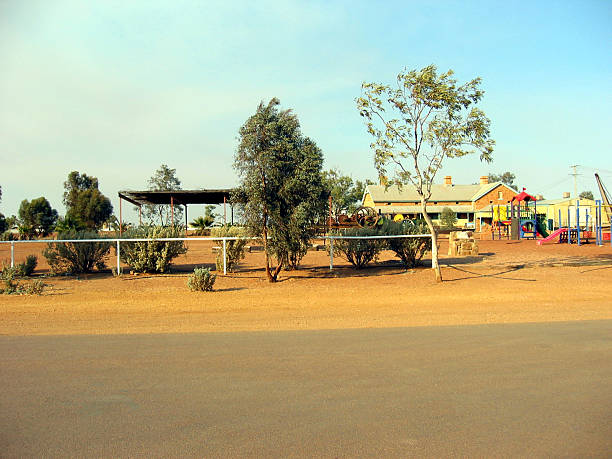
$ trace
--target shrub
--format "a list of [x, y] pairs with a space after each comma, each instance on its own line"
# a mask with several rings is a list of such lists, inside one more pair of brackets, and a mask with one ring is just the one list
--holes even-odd
[[[387, 247], [394, 252], [406, 269], [416, 267], [425, 253], [431, 249], [431, 238], [427, 237], [421, 238], [392, 238], [386, 239]], [[384, 222], [380, 229], [382, 233], [390, 235], [428, 234], [429, 230], [425, 221], [421, 220], [412, 221], [406, 220], [400, 223], [389, 220]]]
[[1, 273], [1, 278], [3, 286], [0, 290], [0, 293], [7, 294], [21, 293], [21, 285], [14, 280], [17, 275], [17, 268], [4, 266]]
[[53, 273], [67, 273], [71, 274], [82, 273], [88, 273], [92, 271], [95, 266], [99, 270], [104, 269], [104, 257], [109, 253], [110, 249], [111, 243], [99, 237], [97, 233], [93, 232], [79, 231], [80, 232], [72, 231], [58, 234], [59, 239], [100, 239], [100, 241], [92, 242], [50, 242], [47, 246], [43, 253]]
[[25, 262], [21, 263], [16, 266], [17, 270], [17, 275], [22, 277], [26, 277], [31, 276], [35, 269], [37, 265], [37, 257], [34, 255], [28, 255]]
[[46, 285], [42, 280], [43, 279], [35, 279], [30, 284], [25, 287], [25, 293], [31, 295], [33, 294], [40, 295], [42, 294], [44, 289]]
[[[237, 267], [239, 262], [245, 257], [245, 247], [248, 241], [247, 239], [240, 239], [236, 240], [230, 240], [226, 241], [226, 268], [228, 272], [234, 272]], [[224, 227], [214, 228], [212, 233], [214, 237], [245, 237], [245, 232], [243, 228], [234, 226], [222, 226]], [[216, 263], [216, 267], [217, 271], [223, 271], [223, 252], [222, 250], [217, 254]]]
[[216, 279], [216, 275], [210, 273], [210, 269], [206, 268], [195, 268], [193, 274], [189, 276], [187, 283], [188, 287], [191, 291], [212, 291]]
[[[334, 241], [334, 250], [336, 250], [357, 269], [361, 269], [372, 261], [377, 259], [377, 257], [384, 247], [386, 243], [381, 239], [338, 239]], [[340, 235], [347, 236], [372, 236], [379, 235], [378, 230], [371, 228], [350, 228], [343, 231]]]
[[[121, 243], [121, 260], [133, 268], [133, 270], [139, 272], [162, 273], [167, 272], [173, 259], [182, 254], [186, 253], [187, 249], [183, 241], [138, 241], [136, 242]], [[175, 227], [171, 226], [166, 227], [150, 225], [145, 225], [140, 227], [130, 230], [125, 234], [125, 238], [148, 238], [152, 239], [165, 238], [176, 238], [183, 237], [183, 228], [179, 226]]]
[[457, 222], [456, 213], [452, 209], [448, 207], [444, 207], [441, 213], [440, 220], [441, 225], [443, 229], [453, 229]]

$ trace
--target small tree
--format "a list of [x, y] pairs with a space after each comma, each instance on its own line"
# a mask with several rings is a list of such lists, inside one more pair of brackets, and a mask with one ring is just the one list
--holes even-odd
[[[241, 196], [244, 219], [251, 235], [262, 237], [266, 259], [266, 273], [270, 282], [275, 282], [283, 266], [297, 266], [305, 252], [309, 241], [314, 235], [314, 222], [324, 213], [326, 193], [321, 172], [323, 159], [321, 151], [312, 140], [301, 135], [298, 118], [288, 110], [281, 111], [276, 107], [281, 103], [274, 97], [267, 105], [260, 103], [255, 114], [248, 119], [240, 129], [240, 143], [236, 152], [234, 164], [241, 181], [237, 195]], [[276, 267], [271, 266], [272, 258], [276, 258]]]
[[443, 229], [453, 229], [457, 223], [457, 219], [456, 214], [453, 210], [448, 207], [444, 207], [441, 213], [441, 217], [440, 219], [441, 225]]
[[592, 192], [593, 191], [584, 191], [579, 194], [579, 198], [582, 199], [594, 200], [594, 196]]
[[64, 190], [63, 201], [67, 209], [66, 216], [61, 225], [77, 230], [83, 230], [96, 231], [100, 229], [105, 222], [109, 220], [113, 212], [113, 207], [109, 199], [100, 192], [98, 188], [98, 178], [80, 173], [76, 171], [71, 171], [64, 183]]
[[[99, 270], [104, 269], [105, 265], [104, 259], [109, 254], [111, 243], [102, 239], [98, 241], [92, 242], [50, 242], [47, 246], [43, 253], [51, 269], [55, 273], [68, 273], [72, 274], [83, 273], [90, 273], [95, 267]], [[59, 234], [59, 239], [67, 239], [71, 240], [80, 239], [99, 239], [98, 232], [76, 231], [67, 231], [69, 232]]]
[[368, 131], [375, 139], [371, 146], [375, 153], [375, 164], [380, 176], [389, 177], [387, 169], [392, 168], [393, 175], [387, 183], [400, 186], [411, 184], [420, 198], [422, 214], [432, 234], [432, 264], [437, 282], [442, 280], [438, 261], [437, 236], [432, 220], [427, 211], [427, 204], [431, 196], [431, 186], [445, 159], [461, 157], [476, 151], [480, 153], [481, 160], [491, 161], [494, 142], [489, 136], [490, 122], [483, 111], [474, 106], [485, 94], [479, 88], [481, 80], [477, 78], [462, 85], [458, 86], [451, 70], [439, 75], [436, 67], [431, 65], [420, 70], [403, 71], [398, 74], [396, 87], [372, 83], [362, 83], [362, 97], [357, 98], [357, 106], [366, 123]]
[[[148, 189], [151, 191], [168, 191], [181, 189], [181, 183], [176, 174], [176, 169], [170, 169], [166, 164], [162, 164], [159, 169], [155, 171], [153, 176], [148, 180]], [[164, 204], [160, 205], [147, 205], [143, 206], [143, 216], [153, 222], [157, 220], [157, 224], [162, 225], [179, 224], [182, 220], [182, 215], [183, 209], [179, 206], [174, 206], [174, 222], [172, 222], [172, 211], [169, 205]]]
[[25, 200], [22, 201], [18, 213], [20, 221], [20, 231], [24, 237], [29, 238], [35, 236], [39, 236], [43, 237], [49, 234], [53, 229], [58, 218], [58, 214], [56, 210], [52, 208], [48, 200], [44, 196], [31, 201]]
[[325, 185], [332, 199], [332, 211], [335, 216], [345, 213], [350, 214], [354, 212], [360, 204], [366, 185], [371, 183], [369, 181], [363, 182], [359, 180], [355, 181], [349, 176], [343, 175], [336, 169], [331, 169], [323, 173]]
[[201, 216], [194, 219], [190, 224], [193, 227], [197, 229], [196, 234], [200, 235], [204, 235], [207, 229], [211, 227], [214, 223], [217, 215], [213, 213], [214, 205], [206, 205], [205, 208], [205, 212], [204, 216]]

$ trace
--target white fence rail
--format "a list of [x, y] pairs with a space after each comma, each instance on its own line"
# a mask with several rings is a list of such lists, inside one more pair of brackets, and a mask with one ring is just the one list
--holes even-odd
[[[11, 258], [11, 267], [15, 266], [14, 250], [15, 244], [58, 243], [76, 243], [99, 242], [116, 243], [116, 255], [117, 273], [121, 273], [120, 254], [120, 243], [141, 242], [161, 242], [184, 241], [222, 241], [223, 265], [223, 275], [227, 274], [227, 241], [238, 240], [258, 240], [261, 238], [235, 237], [189, 237], [187, 238], [110, 238], [88, 239], [79, 239], [57, 240], [52, 239], [44, 240], [30, 240], [0, 241], [0, 244], [10, 244]], [[330, 271], [333, 270], [334, 251], [333, 240], [350, 239], [361, 239], [365, 240], [376, 239], [407, 238], [421, 238], [426, 237], [430, 238], [432, 234], [418, 234], [416, 235], [391, 235], [369, 236], [344, 236], [338, 235], [322, 236], [315, 239], [325, 239], [330, 241], [330, 247], [329, 251], [330, 259]]]

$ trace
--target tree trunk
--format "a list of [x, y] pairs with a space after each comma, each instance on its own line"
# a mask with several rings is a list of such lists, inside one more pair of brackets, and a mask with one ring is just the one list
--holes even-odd
[[442, 278], [438, 260], [437, 233], [434, 227], [433, 222], [426, 209], [426, 203], [424, 198], [421, 198], [422, 212], [424, 218], [429, 228], [431, 233], [432, 243], [432, 268], [435, 274], [436, 282], [442, 282]]

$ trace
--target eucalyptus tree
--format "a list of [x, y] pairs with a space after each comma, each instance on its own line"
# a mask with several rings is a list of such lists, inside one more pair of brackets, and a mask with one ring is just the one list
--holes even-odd
[[367, 180], [363, 182], [359, 180], [354, 181], [349, 175], [343, 175], [338, 169], [331, 169], [324, 172], [324, 182], [332, 198], [332, 211], [336, 218], [339, 214], [346, 213], [353, 213], [360, 205], [366, 185], [374, 183]]
[[480, 159], [490, 163], [495, 142], [490, 137], [490, 121], [476, 105], [482, 98], [484, 93], [480, 88], [481, 78], [476, 78], [462, 85], [457, 84], [452, 70], [439, 74], [435, 66], [431, 65], [419, 70], [405, 70], [399, 73], [394, 86], [374, 83], [362, 83], [362, 96], [356, 99], [358, 109], [366, 124], [368, 132], [375, 138], [371, 145], [374, 151], [376, 168], [380, 176], [387, 177], [387, 185], [412, 185], [420, 198], [423, 216], [432, 235], [432, 264], [437, 282], [442, 280], [438, 261], [437, 234], [431, 218], [427, 211], [427, 204], [431, 197], [431, 188], [435, 178], [446, 158], [457, 158], [476, 152], [480, 153]]
[[327, 193], [323, 182], [322, 171], [323, 158], [321, 151], [312, 140], [302, 135], [298, 118], [289, 110], [279, 110], [279, 99], [273, 98], [266, 104], [260, 103], [255, 114], [248, 118], [239, 131], [239, 145], [235, 155], [234, 166], [240, 178], [240, 185], [236, 194], [242, 202], [243, 217], [251, 235], [262, 237], [266, 260], [266, 274], [270, 282], [275, 282], [281, 269], [285, 267], [297, 267], [315, 233], [314, 225], [324, 211]]
[[95, 231], [101, 228], [103, 224], [111, 218], [113, 211], [113, 207], [109, 199], [99, 191], [99, 186], [98, 179], [85, 173], [81, 174], [77, 171], [71, 171], [64, 183], [64, 188], [63, 201], [67, 209], [66, 215], [61, 224], [76, 230], [82, 230], [86, 229]]
[[[165, 164], [161, 164], [161, 166], [155, 171], [153, 175], [148, 181], [148, 190], [153, 191], [169, 191], [181, 189], [181, 182], [176, 173], [176, 169], [171, 169]], [[180, 223], [182, 220], [182, 210], [181, 206], [174, 206], [173, 210], [166, 204], [160, 205], [154, 204], [143, 206], [143, 216], [152, 222], [158, 220], [160, 225], [169, 225], [175, 223]], [[172, 222], [172, 211], [174, 214], [174, 222]]]

